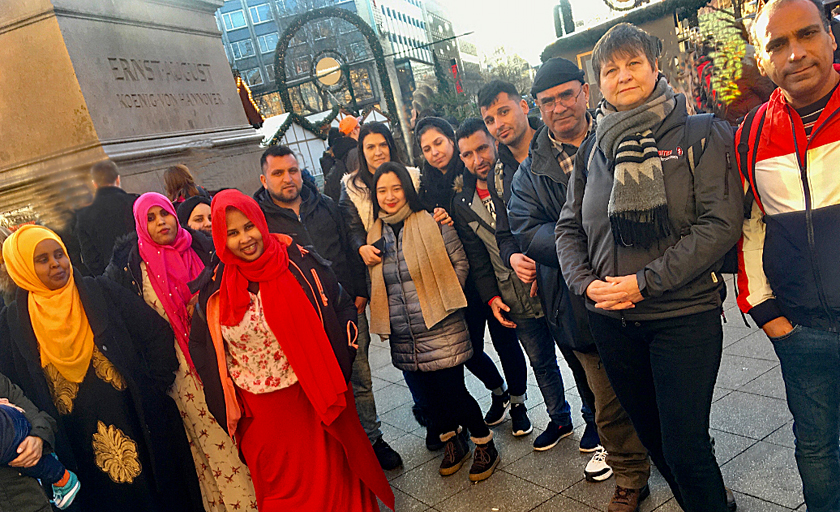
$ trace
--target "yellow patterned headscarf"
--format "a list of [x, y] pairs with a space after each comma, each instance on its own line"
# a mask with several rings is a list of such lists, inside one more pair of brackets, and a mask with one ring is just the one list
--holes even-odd
[[42, 226], [25, 225], [8, 237], [3, 244], [2, 257], [10, 276], [19, 287], [28, 291], [28, 304], [31, 323], [39, 345], [42, 368], [52, 363], [61, 375], [71, 382], [81, 383], [87, 372], [94, 349], [94, 337], [76, 286], [71, 266], [69, 280], [61, 289], [51, 290], [41, 282], [34, 269], [35, 248], [41, 242], [48, 239], [55, 240], [67, 254], [62, 240], [52, 231]]

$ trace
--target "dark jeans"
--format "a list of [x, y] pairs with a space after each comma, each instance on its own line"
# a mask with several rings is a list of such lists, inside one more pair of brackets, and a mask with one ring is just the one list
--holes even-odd
[[713, 454], [709, 433], [709, 418], [714, 387], [720, 364], [722, 349], [722, 332], [720, 312], [716, 310], [661, 320], [627, 322], [590, 312], [590, 327], [609, 378], [622, 406], [630, 417], [639, 437], [685, 512], [727, 512], [726, 495], [720, 470]]
[[570, 406], [566, 400], [563, 381], [557, 362], [555, 343], [544, 317], [538, 318], [517, 318], [515, 321], [517, 325], [516, 332], [534, 371], [534, 376], [543, 397], [550, 418], [556, 425], [565, 426], [571, 424]]
[[469, 304], [465, 312], [465, 318], [467, 322], [474, 354], [472, 358], [466, 362], [466, 368], [482, 381], [488, 390], [497, 389], [504, 382], [495, 365], [484, 351], [484, 345], [485, 325], [489, 328], [491, 340], [498, 354], [507, 382], [509, 394], [513, 396], [524, 396], [527, 390], [527, 372], [525, 358], [517, 337], [515, 330], [503, 327], [494, 316], [490, 307], [480, 301]]
[[[18, 457], [17, 448], [29, 434], [31, 430], [31, 424], [21, 412], [11, 406], [0, 405], [0, 465], [7, 465]], [[20, 473], [40, 480], [46, 484], [53, 484], [63, 477], [65, 470], [64, 465], [51, 455], [43, 455], [35, 466], [27, 468], [16, 468]]]
[[454, 367], [430, 372], [404, 372], [405, 379], [410, 388], [418, 389], [426, 402], [426, 413], [430, 416], [432, 427], [436, 432], [443, 433], [456, 431], [458, 426], [466, 427], [473, 437], [482, 438], [490, 435], [490, 431], [484, 422], [482, 413], [478, 404], [466, 388], [464, 380], [464, 365], [459, 365]]
[[840, 512], [840, 444], [838, 440], [840, 429], [840, 334], [796, 325], [789, 334], [771, 340], [781, 363], [781, 368], [786, 390], [788, 405], [794, 418], [794, 432], [796, 439], [795, 457], [803, 485], [803, 492], [808, 512]]
[[572, 372], [575, 383], [582, 402], [581, 413], [584, 420], [588, 425], [595, 425], [595, 397], [588, 383], [585, 370], [572, 349], [567, 347], [558, 346], [560, 351]]

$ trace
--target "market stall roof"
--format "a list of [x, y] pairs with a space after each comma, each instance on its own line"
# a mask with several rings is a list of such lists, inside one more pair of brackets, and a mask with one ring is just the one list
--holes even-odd
[[558, 39], [545, 48], [540, 57], [542, 62], [554, 57], [560, 56], [562, 52], [574, 50], [584, 47], [593, 47], [598, 40], [613, 26], [619, 23], [624, 22], [637, 25], [660, 18], [666, 15], [673, 14], [679, 8], [683, 8], [689, 11], [696, 10], [707, 4], [709, 0], [663, 0], [628, 12], [622, 16], [611, 19], [600, 24], [579, 32], [574, 32]]

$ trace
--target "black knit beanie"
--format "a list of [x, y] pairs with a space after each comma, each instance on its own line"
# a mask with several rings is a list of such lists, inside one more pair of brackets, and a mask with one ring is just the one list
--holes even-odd
[[573, 62], [559, 57], [554, 57], [543, 63], [537, 72], [530, 93], [535, 98], [538, 93], [559, 85], [575, 80], [585, 83], [584, 76], [584, 72], [577, 67]]

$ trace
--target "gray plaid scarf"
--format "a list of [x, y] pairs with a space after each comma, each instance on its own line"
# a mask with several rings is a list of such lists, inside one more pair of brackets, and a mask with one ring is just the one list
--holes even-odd
[[652, 129], [661, 123], [676, 107], [675, 93], [661, 74], [652, 94], [644, 104], [631, 110], [619, 112], [605, 100], [601, 101], [596, 111], [596, 139], [598, 146], [609, 160], [614, 160], [614, 180], [608, 207], [608, 213], [615, 242], [623, 247], [638, 246], [647, 248], [670, 233], [666, 192], [663, 171]]

